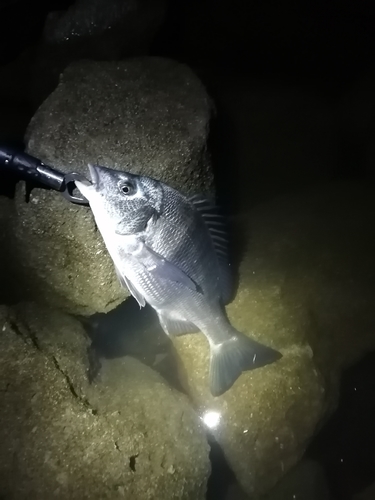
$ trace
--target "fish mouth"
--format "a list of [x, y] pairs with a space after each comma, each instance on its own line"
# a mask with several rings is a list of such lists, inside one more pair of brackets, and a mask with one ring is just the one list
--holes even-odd
[[99, 181], [99, 176], [98, 171], [95, 165], [91, 164], [88, 165], [91, 179], [91, 183], [94, 187], [98, 185]]
[[89, 172], [91, 179], [90, 181], [87, 177], [79, 176], [83, 178], [75, 179], [75, 184], [78, 189], [84, 197], [88, 200], [93, 196], [93, 192], [98, 190], [99, 181], [99, 177], [98, 168], [92, 164], [88, 164]]
[[80, 174], [67, 174], [72, 176], [74, 181], [80, 185], [82, 186], [83, 185], [87, 187], [96, 187], [99, 181], [99, 175], [97, 169], [94, 165], [90, 164], [88, 165], [89, 169], [89, 172], [91, 179], [89, 179], [86, 177]]

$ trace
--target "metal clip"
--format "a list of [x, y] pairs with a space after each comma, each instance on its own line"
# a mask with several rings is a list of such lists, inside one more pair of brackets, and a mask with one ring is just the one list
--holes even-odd
[[81, 194], [74, 194], [75, 184], [75, 180], [87, 180], [84, 176], [78, 173], [64, 173], [45, 164], [38, 159], [24, 152], [20, 152], [10, 147], [4, 146], [0, 146], [0, 173], [2, 169], [8, 172], [15, 175], [21, 179], [26, 181], [30, 181], [34, 184], [38, 184], [47, 189], [52, 189], [61, 192], [66, 199], [72, 203], [88, 205], [88, 200]]

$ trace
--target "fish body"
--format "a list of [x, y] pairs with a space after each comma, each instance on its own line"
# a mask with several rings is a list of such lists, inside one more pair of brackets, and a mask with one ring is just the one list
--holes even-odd
[[214, 396], [220, 395], [230, 388], [244, 370], [256, 368], [280, 359], [280, 353], [249, 338], [232, 327], [225, 314], [224, 305], [229, 301], [232, 287], [231, 273], [226, 250], [226, 238], [221, 218], [210, 203], [202, 197], [188, 198], [169, 186], [152, 178], [90, 165], [91, 184], [76, 182], [77, 187], [89, 201], [96, 223], [115, 266], [120, 282], [129, 289], [142, 308], [148, 302], [157, 313], [162, 327], [168, 335], [177, 335], [200, 330], [206, 337], [210, 345], [210, 389]]

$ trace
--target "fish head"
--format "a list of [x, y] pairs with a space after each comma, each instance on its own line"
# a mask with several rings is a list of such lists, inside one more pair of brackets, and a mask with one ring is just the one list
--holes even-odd
[[144, 230], [151, 218], [160, 215], [163, 193], [161, 183], [154, 179], [95, 165], [89, 165], [91, 180], [86, 182], [76, 181], [76, 185], [84, 197], [88, 200], [96, 221], [99, 228], [114, 232], [121, 235], [135, 234]]

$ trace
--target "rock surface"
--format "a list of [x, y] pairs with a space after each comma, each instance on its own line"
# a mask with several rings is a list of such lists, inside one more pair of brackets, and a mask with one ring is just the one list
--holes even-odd
[[207, 343], [201, 334], [187, 335], [173, 340], [182, 364], [181, 379], [201, 415], [207, 419], [207, 412], [216, 412], [219, 422], [212, 430], [240, 484], [248, 494], [255, 497], [267, 492], [301, 457], [315, 431], [336, 407], [338, 393], [338, 382], [341, 369], [355, 362], [366, 352], [375, 348], [375, 318], [372, 299], [375, 295], [375, 271], [373, 267], [375, 214], [371, 187], [355, 183], [332, 185], [312, 190], [295, 197], [283, 197], [258, 207], [238, 221], [239, 229], [247, 235], [247, 248], [240, 267], [240, 280], [237, 296], [227, 309], [230, 320], [235, 327], [256, 339], [282, 351], [284, 357], [275, 364], [243, 374], [229, 391], [219, 398], [211, 398], [208, 389], [208, 374], [209, 356]]
[[39, 45], [31, 83], [33, 103], [38, 106], [54, 89], [58, 82], [59, 76], [70, 63], [80, 59], [103, 60], [117, 60], [127, 57], [141, 56], [149, 53], [150, 45], [154, 37], [164, 20], [166, 4], [165, 0], [77, 0], [66, 11], [50, 12], [46, 19], [42, 41]]
[[[65, 72], [58, 88], [42, 105], [30, 123], [27, 135], [27, 149], [29, 153], [64, 172], [77, 171], [87, 175], [89, 162], [153, 176], [185, 192], [212, 191], [213, 177], [206, 145], [211, 108], [211, 103], [201, 83], [189, 68], [169, 60], [154, 58], [141, 58], [117, 63], [98, 63], [86, 61], [73, 64]], [[127, 292], [120, 288], [110, 259], [95, 225], [89, 208], [73, 206], [56, 192], [34, 189], [28, 204], [24, 202], [23, 189], [21, 185], [16, 195], [17, 217], [14, 230], [16, 252], [15, 257], [20, 264], [17, 282], [23, 284], [20, 299], [32, 299], [37, 296], [39, 300], [73, 313], [87, 315], [97, 312], [106, 312], [116, 306], [127, 296]]]
[[274, 489], [261, 500], [289, 500], [293, 499], [304, 500], [331, 500], [331, 496], [329, 490], [324, 472], [319, 464], [311, 460], [304, 459], [286, 475]]
[[21, 304], [12, 311], [4, 306], [0, 307], [0, 334], [1, 338], [0, 365], [0, 495], [3, 500], [28, 498], [91, 499], [117, 498], [152, 499], [157, 498], [204, 499], [210, 467], [208, 456], [209, 448], [200, 421], [189, 405], [185, 397], [168, 387], [160, 376], [134, 359], [128, 358], [104, 363], [100, 379], [95, 385], [89, 386], [86, 379], [87, 363], [85, 355], [88, 342], [79, 323], [70, 317], [30, 304]]

